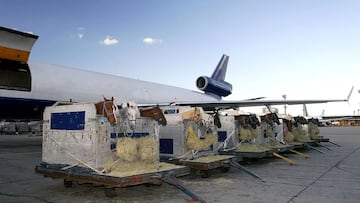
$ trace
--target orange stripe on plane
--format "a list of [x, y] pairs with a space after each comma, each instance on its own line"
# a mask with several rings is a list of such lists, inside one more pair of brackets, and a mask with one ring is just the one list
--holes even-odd
[[7, 48], [7, 47], [0, 46], [0, 58], [5, 59], [19, 61], [23, 62], [27, 62], [29, 58], [30, 53], [29, 51], [25, 51], [11, 48]]

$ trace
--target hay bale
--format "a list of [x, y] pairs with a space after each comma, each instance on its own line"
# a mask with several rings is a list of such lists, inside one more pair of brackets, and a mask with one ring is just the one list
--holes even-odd
[[202, 140], [203, 144], [203, 148], [207, 148], [214, 144], [216, 144], [217, 140], [218, 140], [218, 136], [214, 134], [206, 134], [203, 141]]
[[272, 137], [274, 133], [274, 132], [271, 126], [268, 126], [266, 129], [266, 136], [268, 137]]
[[292, 129], [294, 130], [292, 132], [294, 136], [294, 141], [301, 142], [306, 142], [310, 141], [309, 137], [306, 136], [306, 132], [303, 128], [299, 126], [300, 127], [296, 127]]
[[190, 110], [182, 113], [182, 117], [184, 121], [186, 119], [190, 120], [194, 120], [196, 122], [200, 122], [202, 120], [201, 113], [200, 109], [199, 108], [195, 108], [195, 109]]
[[143, 161], [147, 163], [153, 163], [157, 161], [158, 161], [159, 148], [156, 142], [153, 137], [145, 136], [147, 137], [144, 137], [136, 139], [137, 143], [139, 156], [141, 161]]
[[289, 131], [288, 131], [284, 133], [284, 141], [287, 143], [293, 143], [294, 141], [294, 135]]
[[309, 123], [310, 134], [310, 138], [314, 140], [318, 139], [322, 139], [323, 137], [324, 136], [319, 136], [320, 130], [319, 132], [319, 128], [315, 125], [311, 123], [310, 125]]
[[207, 148], [213, 144], [215, 144], [217, 141], [217, 135], [211, 134], [206, 134], [204, 138], [205, 139], [200, 139], [195, 133], [193, 130], [193, 129], [190, 125], [188, 135], [186, 142], [188, 148], [192, 150], [199, 150]]
[[241, 140], [246, 140], [251, 139], [252, 135], [251, 137], [251, 131], [249, 129], [241, 128], [240, 128], [239, 132], [239, 136]]
[[323, 136], [319, 136], [319, 129], [315, 124], [311, 123], [309, 124], [310, 134], [310, 138], [314, 140], [321, 139], [323, 138]]
[[119, 158], [125, 161], [131, 162], [135, 161], [138, 157], [137, 156], [138, 152], [137, 141], [134, 139], [129, 137], [125, 137], [123, 138], [119, 138], [117, 139], [116, 154]]
[[189, 149], [194, 150], [198, 150], [202, 149], [202, 144], [199, 138], [199, 137], [196, 136], [194, 132], [192, 127], [191, 126], [189, 127], [188, 136], [186, 142]]
[[251, 132], [251, 139], [256, 139], [259, 135], [259, 131], [256, 129], [251, 128], [250, 130]]

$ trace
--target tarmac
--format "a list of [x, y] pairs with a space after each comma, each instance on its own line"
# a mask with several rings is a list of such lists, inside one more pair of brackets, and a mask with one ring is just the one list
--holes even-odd
[[[311, 158], [305, 159], [295, 154], [286, 154], [287, 158], [293, 159], [297, 163], [292, 166], [278, 158], [265, 158], [258, 160], [240, 163], [264, 179], [264, 183], [233, 167], [229, 172], [213, 171], [208, 179], [200, 176], [192, 175], [179, 178], [188, 188], [207, 202], [248, 202], [255, 202], [298, 203], [302, 202], [351, 203], [360, 202], [360, 127], [322, 127], [319, 132], [335, 143], [341, 145], [341, 147], [328, 143], [321, 143], [328, 148], [316, 147], [325, 153], [309, 149], [302, 150], [302, 152], [308, 154]], [[0, 202], [43, 202], [50, 203], [73, 202], [84, 202], [88, 203], [97, 202], [137, 203], [144, 202], [154, 203], [163, 202], [177, 202], [182, 203], [191, 201], [189, 197], [175, 187], [165, 183], [160, 186], [148, 187], [144, 185], [122, 188], [117, 197], [110, 198], [105, 195], [103, 187], [96, 187], [90, 184], [75, 184], [70, 188], [64, 188], [63, 180], [47, 178], [35, 173], [34, 167], [40, 163], [42, 154], [41, 149], [42, 138], [25, 135], [0, 135]]]

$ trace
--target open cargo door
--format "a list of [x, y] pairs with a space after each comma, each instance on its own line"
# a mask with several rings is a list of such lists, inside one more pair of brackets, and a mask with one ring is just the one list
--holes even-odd
[[0, 89], [14, 90], [23, 91], [31, 91], [31, 73], [29, 67], [27, 63], [29, 58], [31, 49], [38, 38], [38, 36], [27, 33], [14, 30], [3, 27], [0, 27]]

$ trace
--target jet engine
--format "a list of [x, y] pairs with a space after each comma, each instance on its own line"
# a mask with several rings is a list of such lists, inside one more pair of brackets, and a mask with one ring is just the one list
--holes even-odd
[[206, 93], [208, 93], [216, 95], [220, 97], [225, 97], [231, 94], [232, 92], [232, 85], [229, 83], [224, 81], [220, 81], [210, 78], [206, 76], [200, 76], [196, 81], [196, 85], [198, 89], [203, 91]]

